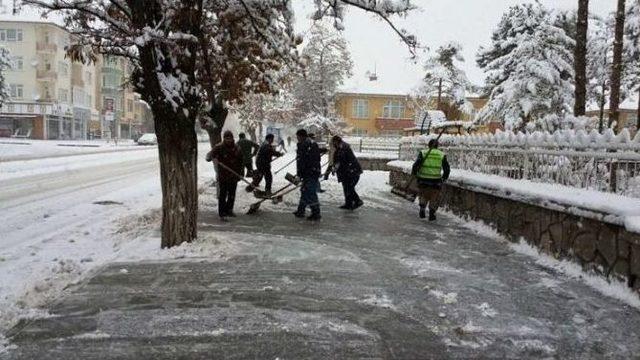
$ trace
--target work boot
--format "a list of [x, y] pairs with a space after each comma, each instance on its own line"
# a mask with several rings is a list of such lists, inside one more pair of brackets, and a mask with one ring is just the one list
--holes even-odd
[[246, 188], [245, 186], [245, 191], [247, 192], [251, 192], [255, 189], [254, 186], [250, 185], [249, 184]]
[[338, 208], [348, 210], [352, 209], [352, 206], [347, 204], [345, 204], [341, 206]]
[[420, 207], [419, 213], [419, 217], [422, 219], [426, 218], [426, 212], [424, 207]]
[[429, 212], [429, 216], [428, 220], [431, 221], [435, 221], [436, 219], [436, 214], [435, 216], [436, 211], [430, 209]]
[[236, 214], [232, 211], [230, 211], [226, 213], [226, 216], [229, 217], [236, 217]]
[[293, 212], [293, 215], [297, 218], [303, 218], [305, 217], [305, 213], [303, 212], [302, 212], [297, 211]]
[[362, 200], [357, 201], [354, 205], [353, 204], [352, 210], [354, 210], [360, 207], [364, 204]]
[[312, 221], [319, 221], [321, 219], [321, 215], [318, 213], [312, 213], [308, 218], [307, 216], [307, 220]]

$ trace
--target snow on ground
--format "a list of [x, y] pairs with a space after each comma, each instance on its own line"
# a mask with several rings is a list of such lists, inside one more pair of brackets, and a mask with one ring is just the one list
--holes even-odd
[[97, 153], [120, 151], [130, 151], [136, 149], [144, 149], [131, 140], [119, 140], [117, 144], [111, 140], [42, 140], [24, 139], [0, 138], [0, 162], [19, 160], [38, 159], [45, 157], [65, 156], [82, 154]]
[[[137, 151], [86, 155], [0, 163], [0, 222], [3, 234], [0, 240], [0, 271], [3, 275], [0, 284], [0, 332], [4, 332], [20, 317], [40, 315], [34, 308], [57, 297], [65, 286], [79, 280], [96, 268], [110, 262], [131, 259], [169, 259], [190, 256], [208, 256], [213, 253], [220, 253], [224, 247], [214, 241], [203, 241], [194, 246], [186, 246], [160, 251], [159, 229], [161, 198], [157, 149], [151, 148], [145, 151]], [[214, 175], [210, 164], [203, 161], [206, 144], [200, 148], [199, 172], [201, 185], [209, 184]]]
[[[473, 231], [481, 236], [488, 237], [507, 244], [511, 249], [520, 254], [525, 255], [533, 259], [538, 264], [550, 269], [553, 269], [570, 278], [578, 279], [605, 296], [620, 300], [628, 305], [640, 310], [640, 299], [637, 294], [628, 287], [626, 283], [613, 279], [607, 279], [600, 275], [584, 272], [578, 263], [565, 260], [559, 260], [545, 254], [541, 253], [539, 249], [529, 244], [523, 239], [516, 243], [511, 243], [502, 235], [498, 233], [495, 229], [481, 221], [475, 221], [467, 219], [460, 225]], [[560, 282], [555, 279], [543, 278], [541, 280], [545, 286], [552, 287], [556, 287]], [[457, 217], [454, 214], [446, 212], [447, 216]]]

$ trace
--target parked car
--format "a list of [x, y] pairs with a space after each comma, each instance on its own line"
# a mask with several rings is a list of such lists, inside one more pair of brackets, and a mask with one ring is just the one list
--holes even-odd
[[155, 134], [153, 133], [144, 133], [139, 139], [138, 137], [137, 144], [140, 145], [157, 145], [157, 138]]

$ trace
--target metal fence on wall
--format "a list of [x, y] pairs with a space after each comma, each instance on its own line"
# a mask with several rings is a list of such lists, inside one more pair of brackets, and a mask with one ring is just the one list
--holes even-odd
[[[559, 148], [541, 147], [527, 147], [508, 145], [464, 145], [448, 144], [446, 140], [441, 146], [453, 168], [462, 169], [487, 174], [497, 175], [514, 179], [524, 179], [538, 182], [551, 183], [606, 192], [611, 192], [640, 198], [640, 150], [633, 147], [612, 146], [608, 148], [568, 147]], [[410, 142], [404, 141], [401, 146], [400, 155], [401, 160], [414, 160], [420, 148], [426, 145], [421, 142]]]

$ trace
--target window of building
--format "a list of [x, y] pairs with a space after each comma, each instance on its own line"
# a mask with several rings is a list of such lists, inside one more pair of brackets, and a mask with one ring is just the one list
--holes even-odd
[[66, 89], [59, 89], [58, 100], [61, 102], [65, 102], [65, 104], [68, 100], [68, 90]]
[[383, 110], [383, 118], [394, 119], [404, 118], [405, 109], [404, 105], [401, 101], [397, 100], [390, 100], [384, 105]]
[[17, 71], [22, 71], [23, 69], [24, 64], [23, 57], [21, 56], [16, 56], [12, 58], [11, 65], [12, 70]]
[[87, 84], [91, 84], [92, 82], [92, 75], [90, 71], [85, 71], [85, 80]]
[[27, 112], [32, 113], [35, 111], [35, 108], [34, 104], [28, 104], [27, 107]]
[[363, 129], [355, 128], [353, 131], [353, 135], [356, 136], [367, 136], [368, 132], [368, 131]]
[[129, 100], [131, 99], [127, 100], [127, 111], [129, 112], [133, 112], [133, 100]]
[[50, 71], [51, 69], [51, 63], [47, 60], [45, 63], [45, 69], [46, 71]]
[[19, 41], [23, 41], [23, 31], [20, 29], [0, 29], [0, 41], [9, 41], [14, 42]]
[[68, 64], [64, 62], [59, 62], [58, 67], [59, 72], [61, 76], [68, 76], [69, 68]]
[[10, 92], [11, 98], [16, 99], [22, 99], [23, 97], [23, 85], [17, 84], [10, 84]]
[[368, 100], [364, 99], [356, 99], [354, 100], [353, 101], [353, 107], [352, 116], [355, 118], [368, 118], [369, 116], [368, 105], [369, 107]]

